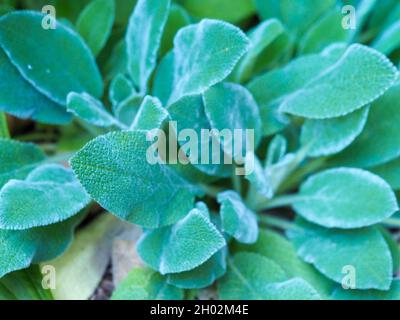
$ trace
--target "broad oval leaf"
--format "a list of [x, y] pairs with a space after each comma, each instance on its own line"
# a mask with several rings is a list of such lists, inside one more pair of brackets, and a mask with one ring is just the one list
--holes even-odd
[[321, 297], [315, 289], [308, 283], [304, 280], [300, 278], [294, 278], [283, 282], [272, 284], [268, 286], [268, 292], [267, 299], [270, 300], [321, 300]]
[[316, 290], [321, 297], [326, 298], [331, 294], [334, 283], [325, 277], [320, 273], [310, 264], [306, 263], [299, 258], [292, 243], [284, 237], [278, 233], [270, 230], [261, 229], [257, 242], [251, 245], [236, 244], [234, 247], [234, 251], [245, 251], [257, 253], [262, 255], [278, 264], [286, 273], [290, 277], [303, 279]]
[[173, 224], [186, 215], [193, 205], [194, 198], [189, 185], [176, 175], [168, 165], [161, 163], [150, 164], [147, 160], [147, 153], [153, 150], [146, 131], [131, 131], [129, 132], [113, 132], [95, 139], [90, 142], [71, 159], [71, 165], [78, 178], [90, 196], [106, 209], [121, 218], [146, 227], [153, 228]]
[[171, 0], [139, 0], [130, 18], [128, 28], [126, 34], [126, 38], [128, 57], [128, 70], [133, 80], [139, 89], [140, 93], [144, 94], [147, 90], [148, 81], [156, 65], [158, 53], [161, 41], [163, 30], [167, 21]]
[[74, 230], [82, 219], [82, 215], [77, 215], [61, 223], [53, 224], [48, 226], [33, 228], [25, 230], [4, 230], [0, 229], [0, 278], [6, 274], [16, 270], [24, 269], [33, 263], [35, 264], [53, 259], [63, 253], [71, 243]]
[[232, 71], [239, 59], [248, 51], [249, 41], [245, 35], [240, 29], [222, 21], [204, 19], [200, 23], [182, 28], [177, 34], [174, 40], [174, 44], [173, 55], [174, 55], [173, 90], [168, 105], [187, 95], [200, 94], [212, 86], [226, 78]]
[[0, 228], [4, 229], [19, 230], [28, 229], [33, 227], [44, 226], [59, 222], [67, 219], [79, 212], [89, 203], [90, 199], [85, 191], [76, 178], [71, 170], [58, 165], [44, 165], [37, 168], [30, 173], [25, 180], [11, 180], [3, 186], [0, 192]]
[[388, 184], [381, 178], [367, 171], [350, 168], [334, 168], [316, 174], [310, 177], [300, 188], [300, 196], [299, 200], [295, 202], [293, 206], [296, 212], [306, 219], [314, 223], [330, 228], [334, 227], [348, 229], [369, 226], [379, 222], [392, 215], [398, 208], [396, 197]]
[[[0, 44], [12, 63], [26, 80], [42, 93], [52, 100], [62, 105], [66, 105], [66, 98], [69, 92], [87, 92], [95, 97], [101, 97], [103, 88], [101, 76], [92, 54], [79, 36], [73, 30], [58, 21], [56, 29], [46, 30], [42, 27], [43, 14], [29, 11], [15, 11], [0, 19]], [[19, 31], [22, 29], [29, 30], [31, 36], [27, 39], [25, 33]]]
[[115, 13], [115, 0], [94, 0], [86, 6], [80, 15], [76, 24], [77, 30], [86, 42], [91, 50], [94, 56], [97, 56], [106, 43], [111, 32], [114, 21]]
[[0, 189], [11, 179], [23, 179], [36, 167], [43, 163], [45, 159], [45, 155], [41, 149], [33, 144], [19, 142], [8, 139], [0, 139]]
[[301, 220], [298, 224], [302, 230], [292, 230], [288, 231], [288, 236], [293, 243], [300, 257], [307, 262], [312, 264], [323, 274], [336, 282], [341, 284], [343, 280], [343, 268], [351, 266], [356, 272], [356, 289], [370, 289], [389, 290], [392, 279], [393, 265], [391, 254], [385, 240], [380, 232], [375, 227], [349, 230], [326, 229], [305, 222]]
[[214, 283], [214, 281], [224, 275], [226, 271], [226, 267], [227, 251], [225, 247], [216, 253], [209, 259], [201, 265], [189, 271], [184, 272], [180, 273], [168, 274], [167, 277], [167, 282], [177, 287], [187, 289], [196, 289], [208, 287]]
[[215, 253], [226, 245], [225, 239], [217, 229], [201, 211], [197, 209], [193, 209], [181, 220], [172, 226], [146, 231], [137, 244], [137, 250], [140, 256], [145, 263], [162, 274], [173, 273], [178, 273], [194, 269], [202, 264], [212, 257]]
[[248, 300], [267, 299], [270, 292], [268, 285], [281, 282], [287, 280], [287, 276], [279, 265], [259, 254], [247, 252], [239, 252], [232, 259], [228, 261], [228, 269], [226, 275], [218, 282], [218, 288], [219, 298], [225, 300]]
[[400, 156], [400, 144], [397, 142], [400, 135], [400, 127], [398, 124], [400, 120], [400, 82], [397, 82], [394, 86], [387, 91], [383, 96], [372, 104], [369, 114], [367, 122], [363, 131], [347, 149], [340, 153], [332, 159], [332, 163], [338, 165], [368, 168], [388, 162]]
[[7, 81], [0, 81], [0, 109], [19, 118], [26, 119], [30, 118], [37, 121], [52, 124], [64, 124], [70, 122], [72, 117], [66, 112], [65, 108], [57, 104], [40, 93], [27, 81], [23, 78], [15, 67], [9, 60], [4, 52], [0, 47], [0, 79], [7, 79]]
[[239, 194], [233, 191], [226, 191], [219, 194], [217, 198], [221, 206], [220, 209], [220, 213], [222, 224], [222, 230], [232, 236], [240, 242], [245, 243], [254, 243], [258, 237], [258, 227], [257, 218], [254, 212], [247, 208]]
[[175, 287], [166, 283], [166, 279], [164, 277], [150, 269], [146, 268], [134, 268], [122, 282], [118, 285], [111, 298], [113, 300], [179, 300], [183, 299], [183, 290]]
[[351, 144], [363, 130], [368, 118], [369, 111], [369, 107], [365, 107], [345, 116], [336, 118], [320, 120], [306, 120], [302, 128], [300, 140], [304, 147], [310, 143], [308, 155], [312, 157], [326, 156], [340, 152]]
[[[363, 45], [355, 44], [350, 46], [337, 62], [307, 83], [299, 90], [287, 97], [280, 106], [280, 111], [299, 116], [316, 119], [332, 118], [348, 114], [370, 103], [382, 95], [385, 91], [391, 87], [397, 78], [398, 72], [392, 63], [383, 55], [377, 51]], [[343, 93], [339, 96], [337, 92]]]

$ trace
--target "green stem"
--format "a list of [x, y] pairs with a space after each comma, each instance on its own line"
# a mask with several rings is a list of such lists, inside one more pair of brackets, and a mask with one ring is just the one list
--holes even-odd
[[236, 174], [236, 171], [234, 166], [234, 169], [232, 173], [232, 176], [233, 186], [236, 192], [237, 192], [240, 196], [242, 192], [241, 177]]
[[278, 192], [279, 193], [284, 193], [289, 190], [293, 189], [304, 180], [305, 177], [311, 173], [323, 168], [326, 164], [327, 158], [318, 158], [318, 159], [311, 161], [306, 165], [305, 166], [300, 168], [296, 171], [279, 187]]
[[270, 215], [263, 214], [259, 214], [261, 215], [258, 215], [259, 222], [268, 226], [278, 228], [284, 230], [293, 230], [300, 231], [303, 229], [292, 222], [286, 219]]
[[10, 138], [10, 135], [8, 127], [7, 120], [5, 113], [1, 112], [0, 113], [0, 138]]
[[261, 211], [270, 209], [280, 207], [290, 206], [296, 202], [303, 201], [309, 199], [309, 197], [300, 195], [298, 194], [293, 194], [291, 195], [287, 195], [278, 197], [271, 200], [266, 200], [257, 204], [255, 207], [256, 212], [257, 211]]

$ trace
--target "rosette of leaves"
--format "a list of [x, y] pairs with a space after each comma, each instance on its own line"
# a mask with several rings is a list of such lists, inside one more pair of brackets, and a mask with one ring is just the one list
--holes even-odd
[[[0, 193], [0, 294], [4, 298], [53, 298], [48, 293], [27, 285], [37, 280], [36, 264], [53, 259], [63, 253], [72, 240], [73, 232], [95, 202], [122, 221], [140, 226], [144, 232], [134, 248], [145, 266], [135, 267], [113, 292], [112, 299], [179, 299], [199, 297], [208, 289], [219, 299], [399, 299], [397, 275], [400, 255], [394, 232], [400, 225], [397, 215], [400, 184], [400, 137], [399, 26], [400, 7], [396, 1], [351, 1], [358, 13], [356, 30], [343, 27], [342, 1], [271, 1], [248, 1], [145, 0], [131, 1], [93, 0], [62, 6], [56, 29], [42, 29], [42, 21], [50, 17], [35, 11], [15, 10], [11, 1], [0, 19], [0, 75], [8, 80], [0, 83]], [[235, 160], [233, 164], [201, 163], [191, 154], [183, 154], [184, 163], [175, 161], [149, 139], [156, 128], [166, 131], [166, 143], [186, 144], [178, 137], [179, 129], [191, 129], [200, 134], [202, 129], [254, 129], [255, 150], [230, 150], [224, 140], [216, 139], [217, 147], [222, 155]], [[6, 115], [59, 128], [50, 153], [40, 139], [36, 144], [20, 141], [8, 127]], [[152, 149], [160, 160], [150, 164], [147, 151]], [[29, 1], [21, 1], [23, 8], [38, 9]], [[29, 296], [20, 291], [21, 286], [34, 293]], [[178, 125], [176, 133], [169, 126], [171, 120]], [[244, 169], [245, 176], [236, 175], [239, 168]], [[240, 153], [245, 155], [244, 164], [239, 163]], [[120, 14], [133, 9], [129, 17]], [[202, 146], [216, 141], [201, 141]], [[20, 30], [29, 30], [29, 37]]]

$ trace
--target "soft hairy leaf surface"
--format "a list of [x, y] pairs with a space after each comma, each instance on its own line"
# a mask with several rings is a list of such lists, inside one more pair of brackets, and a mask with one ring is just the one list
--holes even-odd
[[367, 121], [369, 111], [369, 107], [365, 107], [345, 116], [336, 118], [320, 120], [306, 120], [302, 128], [301, 135], [301, 142], [303, 146], [311, 143], [308, 155], [313, 157], [326, 156], [340, 152], [352, 143], [362, 131]]
[[323, 297], [328, 297], [331, 292], [333, 282], [327, 279], [321, 274], [311, 265], [303, 261], [298, 257], [295, 249], [292, 243], [282, 236], [274, 231], [262, 229], [260, 232], [257, 242], [251, 245], [236, 245], [234, 251], [247, 251], [257, 253], [262, 255], [278, 264], [286, 273], [290, 277], [304, 279], [309, 284]]
[[146, 96], [143, 101], [140, 107], [130, 128], [132, 130], [149, 130], [162, 128], [161, 127], [163, 123], [169, 116], [168, 111], [162, 106], [160, 101], [156, 97]]
[[90, 199], [86, 192], [75, 177], [71, 170], [58, 165], [44, 165], [35, 169], [29, 174], [25, 180], [11, 180], [3, 186], [0, 192], [0, 227], [4, 229], [19, 230], [28, 229], [33, 227], [44, 226], [65, 220], [76, 214], [88, 204]]
[[318, 173], [312, 176], [301, 186], [300, 191], [301, 199], [294, 203], [294, 208], [298, 214], [310, 221], [329, 228], [334, 227], [349, 229], [369, 226], [379, 222], [392, 215], [398, 208], [396, 197], [388, 184], [381, 178], [369, 172], [360, 169], [346, 168], [335, 168]]
[[334, 164], [341, 165], [368, 168], [388, 162], [400, 156], [400, 145], [397, 137], [400, 137], [400, 127], [398, 124], [400, 120], [400, 82], [398, 82], [379, 99], [372, 104], [366, 125], [363, 131], [357, 139], [345, 150], [332, 160]]
[[71, 165], [78, 178], [91, 197], [106, 209], [121, 218], [133, 223], [152, 228], [173, 224], [186, 215], [193, 205], [194, 197], [188, 185], [171, 170], [168, 165], [159, 163], [151, 164], [147, 161], [147, 153], [151, 144], [148, 140], [147, 131], [131, 131], [129, 132], [115, 132], [96, 138], [90, 142], [72, 158]]
[[[261, 124], [258, 106], [250, 92], [245, 88], [237, 84], [229, 83], [222, 83], [216, 85], [205, 92], [203, 96], [204, 106], [205, 112], [213, 129], [217, 129], [221, 133], [229, 132], [230, 134], [226, 135], [220, 134], [219, 140], [225, 153], [231, 156], [235, 160], [242, 160], [246, 155], [247, 151], [252, 151], [256, 148], [261, 137]], [[234, 130], [242, 130], [241, 134], [236, 134]], [[251, 134], [247, 130], [253, 130]]]
[[29, 173], [31, 171], [45, 160], [45, 155], [41, 149], [33, 144], [19, 142], [7, 139], [0, 139], [0, 189], [11, 179], [24, 179]]
[[71, 92], [67, 98], [67, 110], [79, 118], [91, 124], [101, 127], [109, 127], [118, 124], [118, 122], [104, 107], [101, 102], [86, 93], [78, 94], [80, 93]]
[[97, 56], [106, 43], [111, 32], [114, 21], [115, 13], [115, 0], [94, 0], [88, 4], [79, 16], [76, 27], [78, 32], [84, 39], [91, 50], [94, 56]]
[[24, 79], [15, 67], [10, 61], [2, 49], [0, 47], [0, 79], [7, 79], [7, 81], [0, 81], [0, 109], [13, 115], [19, 118], [26, 119], [30, 118], [37, 121], [52, 124], [63, 124], [67, 123], [71, 120], [71, 116], [67, 113], [65, 109], [37, 91], [29, 82]]
[[126, 39], [128, 56], [128, 70], [134, 82], [139, 88], [141, 93], [147, 92], [147, 85], [150, 77], [156, 65], [158, 53], [162, 36], [163, 30], [167, 21], [171, 0], [139, 0], [130, 19], [126, 35]]
[[204, 288], [209, 286], [213, 284], [215, 280], [223, 276], [226, 271], [226, 263], [227, 255], [226, 248], [223, 248], [216, 253], [209, 259], [201, 265], [189, 271], [179, 273], [167, 274], [167, 282], [177, 287], [187, 289], [193, 289]]
[[10, 272], [28, 267], [32, 263], [37, 263], [53, 259], [63, 253], [72, 241], [73, 233], [74, 230], [81, 220], [81, 215], [77, 215], [69, 219], [64, 222], [51, 225], [44, 227], [33, 228], [25, 230], [4, 230], [0, 229], [0, 278]]
[[204, 19], [200, 23], [182, 28], [175, 37], [173, 53], [174, 58], [173, 81], [173, 90], [169, 100], [169, 104], [178, 100], [184, 96], [192, 94], [198, 94], [203, 92], [215, 84], [225, 79], [232, 71], [239, 59], [247, 52], [249, 44], [249, 40], [240, 29], [222, 21]]
[[326, 229], [301, 221], [297, 223], [303, 230], [292, 230], [288, 231], [288, 236], [295, 246], [300, 257], [307, 262], [312, 264], [322, 273], [329, 278], [341, 284], [344, 277], [343, 268], [350, 265], [356, 269], [356, 289], [371, 289], [388, 290], [392, 280], [393, 263], [390, 251], [381, 233], [374, 227], [350, 230]]
[[321, 300], [321, 297], [315, 289], [309, 284], [304, 280], [300, 278], [294, 278], [283, 282], [272, 284], [268, 286], [268, 294], [266, 299], [271, 300]]
[[226, 275], [222, 278], [218, 284], [219, 299], [240, 300], [249, 300], [268, 299], [270, 292], [268, 285], [280, 282], [287, 280], [287, 276], [281, 267], [274, 262], [259, 254], [247, 252], [240, 252], [228, 261], [228, 269]]
[[258, 237], [258, 229], [257, 218], [254, 212], [247, 208], [239, 194], [234, 191], [226, 191], [219, 194], [217, 199], [221, 206], [220, 209], [220, 213], [223, 231], [232, 236], [240, 242], [247, 243], [254, 243]]
[[219, 250], [225, 246], [225, 239], [217, 229], [203, 213], [199, 209], [194, 209], [189, 212], [187, 216], [172, 226], [146, 231], [137, 244], [137, 249], [140, 256], [144, 262], [162, 274], [183, 272], [194, 269], [204, 263], [210, 258]]
[[[348, 48], [341, 58], [333, 65], [307, 83], [302, 86], [301, 90], [294, 92], [283, 101], [280, 106], [280, 111], [303, 117], [318, 119], [331, 118], [345, 115], [354, 111], [375, 100], [392, 86], [397, 77], [398, 71], [386, 57], [377, 51], [365, 46], [354, 44]], [[336, 92], [341, 92], [340, 96]], [[353, 80], [355, 77], [357, 81]]]
[[155, 272], [147, 268], [134, 268], [128, 275], [119, 285], [113, 293], [112, 298], [114, 300], [179, 300], [183, 299], [183, 290], [166, 283], [166, 278]]
[[[15, 11], [0, 19], [0, 44], [12, 63], [27, 81], [43, 94], [59, 104], [65, 105], [68, 93], [72, 91], [79, 92], [87, 92], [95, 97], [101, 97], [103, 86], [101, 76], [91, 52], [76, 32], [58, 21], [56, 29], [46, 30], [42, 27], [43, 14], [27, 11]], [[28, 37], [20, 30], [29, 30], [30, 37]]]

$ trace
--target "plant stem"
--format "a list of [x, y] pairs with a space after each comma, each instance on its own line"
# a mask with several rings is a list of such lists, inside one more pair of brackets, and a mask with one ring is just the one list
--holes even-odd
[[284, 230], [293, 230], [300, 231], [303, 229], [292, 222], [286, 219], [270, 215], [263, 214], [259, 214], [261, 215], [258, 215], [259, 222], [268, 226], [275, 227]]
[[311, 173], [315, 172], [315, 171], [323, 168], [326, 164], [327, 158], [319, 158], [309, 162], [308, 164], [303, 167], [300, 168], [296, 171], [279, 187], [278, 192], [279, 193], [283, 193], [296, 187], [302, 181], [303, 181], [305, 177]]
[[8, 127], [7, 120], [5, 113], [1, 112], [0, 113], [0, 138], [10, 138], [10, 135]]
[[240, 195], [241, 195], [242, 191], [241, 180], [240, 176], [236, 175], [235, 166], [232, 172], [232, 176], [233, 186], [236, 192]]
[[292, 205], [296, 202], [303, 201], [309, 199], [309, 197], [300, 195], [298, 194], [293, 194], [291, 195], [286, 195], [275, 198], [271, 200], [266, 200], [262, 202], [257, 204], [255, 207], [256, 211], [261, 211], [279, 207], [283, 207]]

